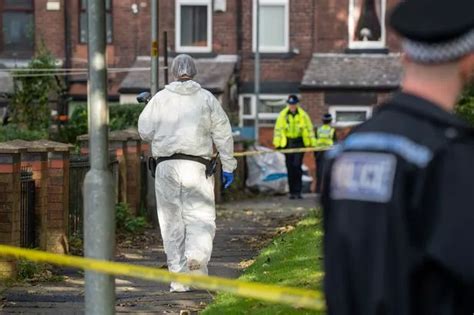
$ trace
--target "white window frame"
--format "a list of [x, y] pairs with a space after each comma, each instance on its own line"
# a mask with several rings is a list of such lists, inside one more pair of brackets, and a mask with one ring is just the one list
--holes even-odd
[[[212, 20], [213, 16], [212, 13], [212, 0], [176, 0], [176, 12], [175, 27], [176, 31], [175, 42], [176, 52], [202, 53], [207, 53], [212, 52], [212, 36], [213, 38], [212, 29]], [[208, 16], [207, 23], [208, 21], [207, 30], [208, 34], [207, 39], [207, 46], [205, 47], [185, 46], [181, 45], [181, 7], [184, 5], [196, 5], [207, 6], [207, 12]]]
[[355, 4], [355, 0], [349, 0], [348, 28], [349, 48], [352, 49], [378, 49], [386, 47], [386, 27], [385, 23], [386, 11], [386, 0], [381, 0], [381, 11], [382, 15], [380, 23], [381, 25], [381, 41], [354, 41], [353, 36], [356, 26], [356, 22], [354, 18], [355, 10], [354, 11]]
[[[256, 98], [255, 94], [239, 94], [239, 126], [241, 127], [245, 126], [243, 125], [244, 120], [251, 120], [255, 121], [256, 117]], [[260, 99], [269, 100], [276, 100], [287, 99], [288, 94], [260, 94]], [[279, 112], [277, 113], [259, 113], [258, 116], [259, 121], [262, 120], [272, 120], [274, 121], [272, 125], [276, 122], [277, 118], [278, 118]], [[251, 97], [251, 108], [250, 106], [251, 114], [244, 114], [244, 97]], [[271, 125], [266, 123], [260, 125], [267, 126]]]
[[[289, 52], [289, 1], [291, 0], [260, 0], [260, 9], [266, 5], [283, 5], [285, 12], [285, 22], [284, 35], [285, 41], [284, 46], [264, 46], [260, 45], [259, 52], [266, 53], [285, 53]], [[252, 28], [252, 47], [254, 53], [256, 50], [256, 0], [253, 0]]]
[[373, 110], [373, 106], [368, 105], [366, 106], [353, 106], [347, 105], [349, 106], [330, 106], [329, 109], [329, 113], [332, 115], [333, 119], [333, 125], [336, 127], [345, 127], [354, 126], [362, 123], [363, 122], [356, 121], [350, 122], [352, 121], [346, 122], [337, 122], [337, 112], [346, 112], [361, 111], [365, 111], [366, 113], [366, 120], [370, 118], [372, 116]]

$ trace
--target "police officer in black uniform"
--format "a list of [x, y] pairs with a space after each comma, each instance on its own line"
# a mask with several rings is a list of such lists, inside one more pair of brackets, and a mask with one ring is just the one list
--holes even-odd
[[322, 200], [324, 210], [325, 246], [325, 289], [329, 314], [359, 315], [386, 314], [474, 314], [474, 129], [452, 113], [458, 97], [462, 90], [472, 79], [474, 72], [474, 0], [408, 0], [400, 3], [392, 13], [390, 20], [392, 27], [403, 37], [404, 61], [404, 75], [401, 91], [379, 109], [371, 120], [356, 128], [344, 142], [328, 153]]

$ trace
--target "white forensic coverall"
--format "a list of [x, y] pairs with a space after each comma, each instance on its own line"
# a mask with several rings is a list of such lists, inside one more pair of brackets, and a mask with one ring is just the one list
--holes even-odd
[[[187, 272], [207, 274], [207, 265], [211, 255], [215, 230], [214, 177], [206, 178], [204, 164], [189, 160], [166, 160], [157, 165], [155, 181], [158, 217], [169, 270], [173, 272]], [[197, 82], [190, 80], [182, 82], [177, 81], [170, 84], [152, 98], [139, 117], [138, 130], [143, 139], [152, 143], [152, 152], [154, 157], [166, 157], [178, 153], [203, 157], [210, 160], [213, 151], [213, 142], [219, 152], [224, 172], [233, 172], [237, 164], [233, 154], [233, 139], [229, 120], [217, 99], [208, 91], [202, 88]], [[190, 288], [177, 283], [171, 283], [171, 291], [186, 291]]]

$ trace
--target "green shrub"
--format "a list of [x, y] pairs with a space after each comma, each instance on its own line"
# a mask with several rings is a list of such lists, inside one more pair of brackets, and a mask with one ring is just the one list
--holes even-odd
[[[54, 70], [56, 58], [43, 46], [41, 46], [37, 55], [28, 65], [28, 68], [33, 70], [24, 71], [20, 69], [13, 72], [14, 78], [14, 94], [12, 98], [10, 106], [11, 110], [11, 122], [18, 125], [21, 129], [40, 130], [48, 130], [51, 121], [50, 119], [51, 113], [49, 101], [50, 93], [58, 93], [58, 85], [53, 75], [53, 71], [49, 72], [47, 70]], [[37, 70], [46, 70], [40, 73], [45, 75], [38, 76]]]
[[85, 134], [88, 132], [88, 124], [87, 109], [85, 105], [77, 105], [70, 118], [68, 123], [59, 127], [58, 132], [58, 137], [59, 137], [58, 141], [62, 142], [75, 144], [77, 140], [77, 136]]
[[128, 205], [124, 203], [120, 203], [116, 205], [116, 226], [118, 232], [135, 234], [142, 233], [149, 226], [145, 218], [140, 216], [135, 217], [131, 215], [131, 211]]
[[140, 104], [124, 104], [122, 105], [114, 105], [110, 106], [110, 128], [112, 131], [117, 130], [123, 130], [129, 128], [136, 128], [138, 124], [138, 120], [140, 113], [144, 110], [144, 105]]
[[9, 124], [5, 126], [0, 126], [0, 142], [8, 141], [18, 139], [30, 141], [44, 139], [48, 139], [48, 132], [45, 130], [32, 130], [21, 128], [15, 124]]
[[474, 84], [473, 84], [465, 90], [456, 108], [456, 112], [465, 119], [469, 122], [474, 125]]
[[18, 279], [21, 280], [30, 279], [34, 277], [34, 276], [42, 271], [42, 266], [37, 263], [36, 263], [23, 259], [18, 261], [17, 265], [18, 271]]
[[51, 265], [43, 263], [39, 263], [31, 261], [24, 259], [19, 259], [17, 263], [17, 271], [18, 269], [17, 278], [18, 281], [33, 282], [58, 282], [64, 279], [61, 275], [56, 275], [51, 271], [53, 268]]
[[[122, 105], [116, 104], [111, 104], [109, 108], [110, 123], [109, 128], [111, 131], [128, 129], [129, 128], [136, 128], [138, 123], [138, 118], [144, 107], [144, 105], [138, 104], [126, 104]], [[74, 104], [74, 109], [72, 114], [68, 123], [60, 128], [59, 132], [62, 142], [72, 143], [76, 143], [77, 136], [88, 133], [88, 124], [87, 105], [83, 103]]]

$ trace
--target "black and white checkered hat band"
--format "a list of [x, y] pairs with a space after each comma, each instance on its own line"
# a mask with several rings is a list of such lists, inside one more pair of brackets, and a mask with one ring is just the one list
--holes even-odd
[[441, 43], [436, 43], [432, 44], [415, 41], [407, 39], [403, 40], [403, 48], [408, 57], [415, 61], [423, 63], [439, 63], [452, 61], [470, 53], [474, 53], [474, 29], [460, 37], [453, 40]]

